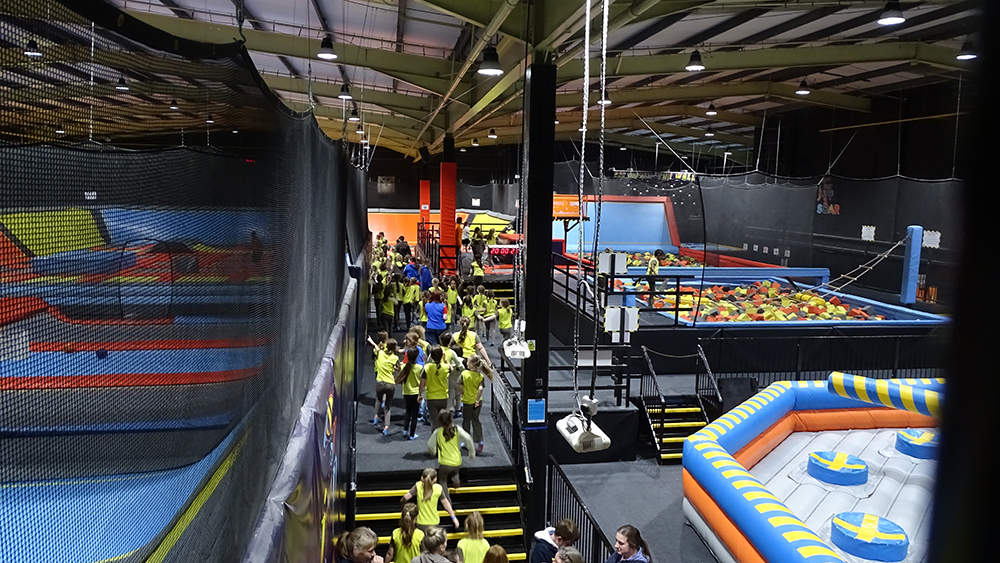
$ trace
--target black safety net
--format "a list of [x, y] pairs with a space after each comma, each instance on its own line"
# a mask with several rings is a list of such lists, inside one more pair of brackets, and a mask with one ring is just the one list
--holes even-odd
[[[353, 340], [355, 301], [368, 290], [352, 281], [369, 240], [364, 181], [352, 148], [326, 138], [311, 115], [292, 112], [265, 86], [242, 44], [208, 45], [170, 36], [101, 1], [4, 1], [0, 21], [0, 281], [0, 561], [92, 562], [97, 561], [239, 561], [244, 557], [280, 465], [298, 462], [285, 451], [306, 395], [324, 364], [337, 363], [327, 393], [353, 397]], [[324, 506], [338, 506], [347, 482], [333, 461], [353, 432], [353, 416], [332, 399], [318, 409], [320, 440], [304, 481], [323, 484], [306, 498], [298, 491], [296, 541], [279, 549], [320, 551], [339, 519]], [[331, 334], [341, 334], [339, 347], [327, 349]]]

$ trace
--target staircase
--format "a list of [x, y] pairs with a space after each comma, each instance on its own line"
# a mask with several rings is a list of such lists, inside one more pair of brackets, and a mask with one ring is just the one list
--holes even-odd
[[650, 426], [661, 464], [681, 462], [683, 443], [686, 437], [699, 430], [707, 424], [708, 420], [696, 396], [680, 396], [664, 397], [660, 396], [658, 400], [647, 400], [644, 396], [644, 404]]
[[684, 439], [708, 424], [709, 420], [700, 395], [681, 395], [666, 397], [661, 393], [647, 348], [643, 347], [643, 351], [648, 367], [648, 373], [643, 373], [640, 392], [642, 405], [660, 464], [677, 463], [681, 462]]
[[[460, 523], [464, 526], [465, 517], [476, 509], [483, 515], [485, 527], [484, 537], [493, 545], [501, 545], [507, 551], [509, 560], [521, 561], [526, 559], [526, 553], [520, 502], [513, 467], [462, 469], [462, 487], [450, 489], [452, 504]], [[355, 525], [370, 527], [379, 537], [379, 552], [383, 553], [389, 542], [392, 530], [398, 527], [401, 505], [399, 500], [419, 479], [419, 472], [391, 472], [393, 473], [359, 474], [357, 478]], [[447, 512], [442, 509], [439, 513], [442, 525], [448, 533], [448, 549], [455, 549], [458, 540], [466, 536], [465, 532], [455, 532]]]

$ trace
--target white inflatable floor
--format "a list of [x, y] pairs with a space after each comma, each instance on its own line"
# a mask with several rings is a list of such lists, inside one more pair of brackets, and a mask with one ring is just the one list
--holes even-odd
[[[848, 555], [836, 548], [830, 541], [831, 520], [835, 513], [856, 511], [870, 513], [890, 520], [901, 526], [909, 537], [910, 545], [905, 563], [918, 563], [926, 560], [926, 547], [930, 531], [930, 512], [936, 465], [934, 460], [922, 460], [897, 452], [894, 446], [897, 429], [861, 430], [793, 433], [749, 471], [759, 480], [796, 515], [848, 561], [857, 562], [868, 561]], [[840, 486], [825, 484], [808, 475], [806, 465], [808, 454], [814, 451], [836, 451], [856, 455], [869, 464], [869, 483], [861, 486]]]

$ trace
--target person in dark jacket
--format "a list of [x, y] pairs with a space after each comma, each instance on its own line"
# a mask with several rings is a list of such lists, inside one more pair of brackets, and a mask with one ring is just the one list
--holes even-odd
[[397, 240], [395, 247], [395, 252], [400, 255], [405, 256], [411, 256], [411, 249], [404, 236], [400, 236]]
[[547, 528], [536, 533], [533, 539], [528, 559], [529, 563], [552, 563], [559, 548], [572, 546], [579, 537], [579, 532], [574, 520], [567, 518], [563, 518], [557, 522], [555, 526]]
[[652, 558], [648, 545], [634, 526], [628, 525], [624, 525], [617, 530], [615, 538], [615, 553], [608, 558], [605, 563], [622, 563], [626, 562], [641, 563], [652, 563]]
[[383, 563], [383, 558], [375, 553], [378, 542], [378, 536], [368, 527], [359, 527], [350, 532], [343, 532], [337, 540], [335, 547], [335, 557], [336, 563]]

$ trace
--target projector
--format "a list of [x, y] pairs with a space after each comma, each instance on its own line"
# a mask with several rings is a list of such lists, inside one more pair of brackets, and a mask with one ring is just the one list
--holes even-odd
[[605, 450], [611, 445], [611, 440], [597, 425], [591, 422], [590, 430], [585, 430], [587, 423], [586, 418], [579, 414], [573, 413], [557, 421], [555, 425], [564, 438], [577, 453], [587, 453]]

